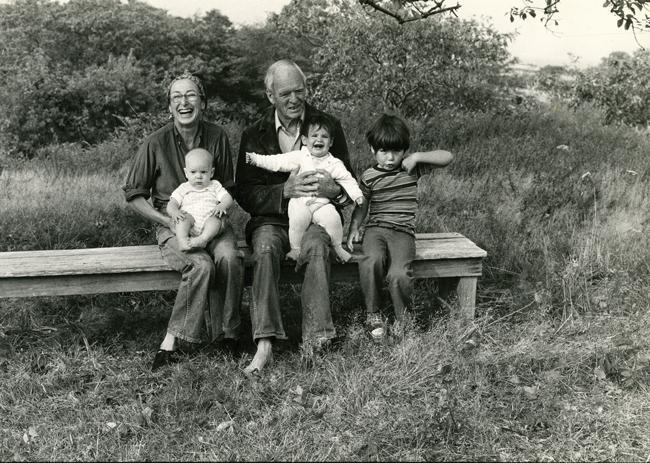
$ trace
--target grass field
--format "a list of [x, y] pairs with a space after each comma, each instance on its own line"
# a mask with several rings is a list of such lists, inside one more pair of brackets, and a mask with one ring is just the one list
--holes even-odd
[[[648, 461], [649, 457], [650, 316], [648, 310], [650, 245], [646, 228], [649, 219], [647, 154], [650, 150], [649, 134], [622, 127], [603, 126], [601, 113], [589, 107], [573, 112], [557, 105], [505, 114], [467, 115], [451, 113], [414, 125], [417, 148], [448, 148], [457, 156], [451, 166], [422, 181], [418, 231], [460, 231], [489, 252], [479, 285], [475, 325], [461, 326], [452, 308], [436, 300], [436, 282], [419, 282], [410, 324], [404, 334], [377, 345], [363, 334], [361, 295], [356, 284], [333, 287], [333, 313], [343, 342], [326, 356], [311, 356], [300, 350], [299, 286], [282, 288], [290, 340], [279, 347], [273, 366], [254, 382], [240, 372], [250, 359], [250, 352], [238, 359], [202, 354], [154, 374], [148, 370], [153, 354], [163, 335], [174, 295], [170, 292], [0, 301], [0, 460], [441, 460]], [[126, 211], [119, 188], [131, 147], [127, 138], [119, 138], [87, 150], [72, 146], [53, 147], [48, 156], [20, 164], [12, 161], [0, 174], [0, 251], [124, 245], [154, 242], [148, 226]], [[363, 120], [344, 117], [355, 168], [362, 169], [370, 163], [363, 139]], [[245, 303], [243, 335], [250, 349], [250, 324]], [[244, 212], [233, 214], [238, 227], [246, 220]], [[228, 127], [235, 143], [236, 127]]]

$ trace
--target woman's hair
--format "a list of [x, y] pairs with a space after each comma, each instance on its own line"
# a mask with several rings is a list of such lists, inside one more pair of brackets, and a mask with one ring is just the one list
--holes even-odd
[[312, 126], [325, 129], [328, 133], [331, 139], [333, 139], [335, 128], [335, 122], [331, 117], [324, 113], [314, 112], [307, 116], [304, 122], [301, 126], [300, 134], [304, 136], [308, 136], [309, 128]]
[[207, 108], [207, 99], [203, 85], [201, 79], [197, 76], [186, 70], [181, 74], [173, 78], [167, 88], [167, 102], [170, 103], [171, 101], [171, 90], [174, 83], [180, 80], [189, 80], [194, 83], [197, 87], [199, 95], [206, 108]]
[[366, 138], [373, 151], [382, 150], [394, 150], [407, 151], [410, 145], [410, 133], [408, 127], [404, 121], [398, 117], [393, 115], [383, 114], [373, 125], [366, 134]]

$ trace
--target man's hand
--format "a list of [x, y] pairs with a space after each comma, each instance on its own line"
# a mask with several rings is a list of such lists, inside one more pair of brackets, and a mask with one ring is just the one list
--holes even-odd
[[284, 185], [283, 194], [284, 198], [309, 197], [317, 196], [319, 185], [319, 179], [315, 171], [298, 174], [298, 167], [291, 172], [291, 173]]
[[347, 244], [347, 246], [350, 251], [354, 251], [354, 248], [353, 243], [356, 242], [360, 242], [362, 238], [362, 233], [361, 233], [359, 228], [351, 226], [351, 227], [348, 233]]
[[321, 197], [325, 197], [330, 199], [334, 199], [341, 193], [341, 189], [340, 185], [336, 183], [331, 175], [328, 171], [321, 169], [316, 170], [318, 181], [318, 188], [316, 196]]

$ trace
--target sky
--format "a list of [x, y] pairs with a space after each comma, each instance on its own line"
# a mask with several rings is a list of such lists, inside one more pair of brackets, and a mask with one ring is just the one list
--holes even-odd
[[[522, 63], [540, 66], [549, 65], [573, 65], [579, 67], [584, 67], [598, 64], [602, 58], [614, 51], [624, 51], [631, 53], [640, 48], [640, 44], [645, 48], [650, 48], [650, 32], [637, 33], [638, 44], [632, 32], [616, 27], [616, 17], [602, 6], [603, 0], [562, 0], [559, 5], [560, 13], [555, 17], [560, 25], [547, 28], [537, 19], [517, 20], [511, 24], [508, 15], [510, 6], [522, 6], [523, 0], [458, 0], [462, 6], [458, 12], [459, 17], [465, 19], [473, 18], [493, 24], [499, 32], [518, 34], [509, 45], [510, 53]], [[264, 22], [269, 13], [279, 12], [290, 0], [144, 0], [149, 4], [169, 11], [172, 15], [188, 17], [202, 14], [212, 9], [216, 9], [226, 16], [236, 25], [250, 25]], [[457, 0], [448, 0], [448, 4], [455, 5]]]

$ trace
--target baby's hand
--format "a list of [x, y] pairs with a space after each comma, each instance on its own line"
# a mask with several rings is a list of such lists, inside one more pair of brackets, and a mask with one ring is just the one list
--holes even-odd
[[251, 155], [258, 155], [257, 153], [251, 152], [246, 152], [246, 163], [249, 164], [254, 164], [254, 163], [253, 159]]
[[407, 173], [411, 174], [416, 167], [417, 165], [416, 157], [411, 155], [404, 158], [402, 162], [402, 167]]
[[172, 213], [171, 217], [174, 224], [178, 224], [186, 219], [186, 213], [179, 209], [176, 213]]
[[227, 208], [219, 203], [212, 212], [211, 215], [219, 218], [227, 214]]
[[362, 196], [355, 200], [355, 204], [359, 206], [363, 205], [364, 201], [364, 197]]

